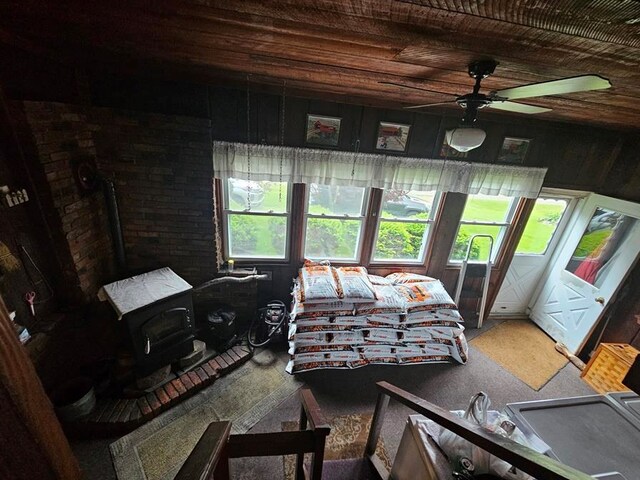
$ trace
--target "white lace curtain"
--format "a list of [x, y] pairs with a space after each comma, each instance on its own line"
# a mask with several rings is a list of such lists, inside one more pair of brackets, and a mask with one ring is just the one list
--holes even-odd
[[451, 192], [536, 198], [540, 191], [547, 169], [455, 161], [449, 160], [417, 158], [327, 150], [221, 142], [214, 142], [213, 147], [214, 176], [221, 179], [236, 178], [257, 181], [283, 181], [295, 183], [311, 183], [394, 189]]

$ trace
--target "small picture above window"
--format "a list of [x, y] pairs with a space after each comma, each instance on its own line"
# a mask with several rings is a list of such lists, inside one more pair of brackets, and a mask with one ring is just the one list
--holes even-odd
[[341, 118], [320, 116], [309, 114], [307, 116], [306, 141], [307, 144], [331, 147], [337, 147], [339, 138]]
[[531, 141], [531, 139], [509, 137], [505, 137], [503, 141], [497, 161], [503, 163], [508, 163], [523, 164]]
[[380, 150], [400, 152], [406, 152], [408, 141], [409, 132], [411, 127], [410, 125], [399, 124], [380, 122], [378, 127], [378, 131], [376, 145], [376, 149]]
[[447, 143], [446, 135], [443, 135], [442, 143], [440, 148], [439, 157], [449, 159], [466, 158], [469, 152], [461, 152], [449, 146], [448, 141]]

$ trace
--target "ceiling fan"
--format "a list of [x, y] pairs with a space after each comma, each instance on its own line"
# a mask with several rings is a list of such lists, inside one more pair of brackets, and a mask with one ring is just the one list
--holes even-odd
[[[502, 90], [492, 91], [487, 94], [480, 93], [481, 81], [493, 74], [498, 63], [492, 60], [484, 60], [469, 64], [468, 69], [469, 76], [475, 79], [475, 84], [471, 93], [456, 96], [456, 98], [449, 101], [403, 107], [407, 109], [418, 109], [456, 103], [465, 110], [461, 122], [463, 127], [470, 127], [476, 120], [478, 110], [487, 107], [499, 110], [528, 114], [536, 114], [550, 111], [552, 109], [515, 102], [511, 100], [595, 90], [610, 88], [611, 84], [608, 79], [594, 74], [571, 77], [555, 80], [530, 84]], [[443, 93], [435, 91], [393, 82], [379, 82], [383, 84], [397, 86], [436, 93]], [[484, 139], [484, 133], [480, 130], [483, 138], [473, 148], [479, 146]], [[453, 144], [449, 143], [452, 147], [456, 148]]]
[[[468, 75], [476, 80], [472, 92], [462, 95], [457, 95], [455, 99], [449, 101], [403, 107], [407, 109], [416, 109], [455, 103], [466, 110], [462, 121], [467, 124], [475, 122], [478, 109], [489, 107], [500, 110], [529, 114], [544, 113], [552, 109], [514, 102], [512, 100], [603, 89], [610, 88], [611, 84], [608, 79], [594, 74], [571, 77], [555, 80], [530, 84], [497, 91], [492, 91], [487, 94], [480, 93], [481, 81], [493, 74], [498, 63], [492, 60], [484, 60], [468, 64]], [[409, 88], [436, 93], [443, 93], [417, 87], [391, 82], [379, 82], [384, 84]]]

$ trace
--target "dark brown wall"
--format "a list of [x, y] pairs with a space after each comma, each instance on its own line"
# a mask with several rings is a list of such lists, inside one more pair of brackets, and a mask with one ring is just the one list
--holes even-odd
[[12, 125], [3, 95], [0, 90], [0, 185], [6, 185], [12, 191], [25, 189], [30, 201], [11, 207], [7, 205], [3, 194], [0, 203], [0, 291], [10, 311], [16, 311], [18, 323], [32, 327], [33, 318], [24, 296], [29, 291], [35, 291], [36, 312], [41, 315], [48, 313], [56, 308], [57, 301], [60, 297], [60, 291], [55, 288], [56, 281], [59, 276], [57, 257], [49, 246], [47, 231], [41, 215], [39, 200], [24, 163], [20, 145]]
[[[16, 311], [18, 320], [21, 324], [30, 326], [31, 320], [31, 313], [24, 299], [25, 292], [36, 291], [36, 296], [38, 313], [42, 313], [42, 309], [50, 309], [52, 305], [51, 293], [43, 279], [47, 278], [52, 283], [49, 260], [46, 254], [46, 249], [38, 236], [38, 229], [31, 222], [31, 208], [34, 200], [10, 208], [6, 203], [2, 194], [0, 200], [0, 293], [4, 298], [9, 310]], [[26, 189], [30, 195], [33, 190], [17, 176], [13, 174], [4, 153], [0, 150], [0, 185], [8, 185], [11, 190]], [[43, 272], [42, 276], [33, 266], [24, 252], [23, 247], [31, 257], [36, 265]]]
[[[174, 265], [194, 282], [208, 278], [215, 269], [210, 204], [210, 185], [204, 183], [212, 173], [207, 146], [207, 120], [211, 121], [211, 137], [218, 140], [280, 144], [282, 127], [280, 96], [263, 92], [260, 85], [250, 84], [250, 127], [247, 133], [247, 94], [245, 88], [210, 87], [172, 82], [90, 75], [91, 104], [101, 107], [91, 109], [96, 130], [93, 135], [101, 170], [115, 180], [119, 191], [128, 257], [134, 269], [146, 269], [164, 264]], [[482, 112], [479, 122], [489, 135], [483, 145], [469, 154], [468, 161], [495, 162], [504, 136], [532, 138], [525, 165], [548, 167], [545, 186], [593, 191], [633, 201], [640, 201], [640, 168], [638, 160], [638, 140], [631, 135], [603, 129], [544, 122], [520, 116], [509, 119]], [[410, 112], [292, 97], [287, 97], [284, 124], [284, 145], [304, 146], [307, 113], [342, 117], [339, 149], [374, 152], [378, 121], [393, 121], [412, 125], [407, 154], [413, 156], [437, 157], [445, 129], [456, 126], [458, 115]], [[291, 278], [299, 265], [267, 266], [274, 272], [274, 281], [261, 287], [264, 296], [287, 298]], [[180, 152], [186, 132], [176, 133], [176, 114], [190, 117], [196, 131], [187, 132], [200, 145], [190, 152]], [[429, 272], [439, 272], [451, 289], [457, 272], [446, 267], [445, 247], [429, 264]], [[454, 229], [458, 218], [450, 218], [442, 224], [444, 229]], [[163, 141], [167, 131], [171, 140]]]

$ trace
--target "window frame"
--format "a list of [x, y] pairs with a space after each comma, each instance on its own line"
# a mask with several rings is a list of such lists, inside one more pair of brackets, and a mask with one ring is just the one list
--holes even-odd
[[[457, 238], [462, 225], [496, 226], [501, 228], [494, 242], [494, 250], [493, 259], [489, 258], [493, 267], [500, 264], [505, 247], [505, 240], [508, 236], [511, 229], [514, 225], [514, 220], [516, 217], [523, 200], [523, 197], [506, 197], [511, 198], [511, 202], [506, 214], [505, 220], [501, 222], [467, 221], [462, 219], [465, 210], [470, 197], [475, 194], [468, 194], [465, 201], [465, 205], [462, 211], [456, 232], [453, 239], [447, 260], [447, 266], [460, 266], [464, 260], [454, 260], [451, 258], [455, 247]], [[483, 264], [487, 261], [473, 260], [469, 259], [469, 264]]]
[[[286, 210], [284, 213], [271, 211], [257, 212], [234, 210], [230, 208], [228, 181], [216, 179], [214, 183], [216, 189], [215, 193], [220, 216], [220, 224], [222, 231], [220, 237], [223, 244], [223, 256], [225, 261], [232, 259], [236, 262], [240, 263], [289, 263], [291, 260], [291, 245], [293, 188], [294, 184], [287, 182], [287, 197], [285, 202]], [[231, 244], [230, 233], [230, 215], [262, 216], [265, 217], [278, 217], [285, 218], [287, 226], [285, 238], [284, 257], [282, 258], [277, 257], [241, 256], [231, 256], [230, 251]]]
[[[383, 204], [382, 198], [384, 194], [384, 189], [380, 189], [381, 193], [381, 199], [376, 216], [377, 220], [373, 228], [373, 239], [370, 256], [369, 264], [377, 266], [403, 265], [412, 266], [420, 266], [425, 264], [432, 240], [433, 231], [442, 202], [442, 192], [435, 191], [434, 199], [429, 214], [429, 218], [425, 220], [410, 220], [407, 218], [402, 219], [396, 218], [385, 218], [382, 216]], [[426, 224], [428, 227], [427, 235], [423, 237], [423, 242], [421, 248], [422, 251], [420, 256], [417, 260], [403, 259], [375, 259], [376, 246], [378, 239], [382, 222], [405, 223], [417, 223]]]

